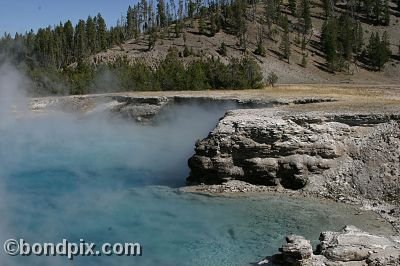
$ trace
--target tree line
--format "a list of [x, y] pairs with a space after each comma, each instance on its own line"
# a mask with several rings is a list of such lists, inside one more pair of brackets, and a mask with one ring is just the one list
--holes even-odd
[[53, 27], [39, 28], [36, 33], [32, 30], [24, 34], [15, 34], [13, 39], [10, 34], [6, 34], [0, 41], [0, 52], [11, 55], [16, 62], [26, 61], [32, 67], [52, 67], [60, 70], [88, 56], [105, 50], [114, 45], [116, 41], [110, 36], [114, 29], [108, 30], [105, 21], [99, 13], [94, 19], [90, 15], [86, 21], [80, 20], [74, 27], [71, 21], [68, 21], [63, 24], [61, 23]]
[[263, 76], [259, 65], [251, 57], [245, 57], [241, 59], [231, 59], [228, 64], [224, 64], [217, 58], [204, 58], [193, 61], [186, 65], [183, 64], [179, 57], [179, 53], [176, 48], [171, 48], [168, 53], [165, 59], [160, 62], [157, 68], [152, 68], [138, 58], [135, 62], [128, 61], [126, 57], [119, 58], [116, 62], [94, 66], [84, 61], [80, 61], [76, 68], [68, 68], [65, 72], [51, 71], [53, 72], [46, 71], [47, 75], [43, 77], [41, 68], [37, 68], [29, 74], [34, 79], [36, 91], [33, 94], [84, 94], [104, 92], [127, 91], [160, 90], [193, 90], [216, 89], [257, 89], [263, 87]]
[[[289, 0], [286, 5], [280, 0], [215, 0], [206, 2], [199, 0], [160, 0], [154, 1], [140, 0], [134, 6], [129, 6], [125, 15], [113, 26], [109, 28], [100, 13], [94, 17], [89, 16], [86, 20], [79, 20], [75, 26], [69, 21], [37, 30], [15, 35], [5, 34], [0, 40], [0, 52], [11, 55], [16, 63], [23, 62], [29, 73], [37, 79], [41, 71], [51, 77], [62, 75], [69, 78], [70, 72], [85, 71], [88, 57], [131, 39], [146, 38], [149, 50], [153, 49], [158, 39], [182, 37], [184, 27], [193, 27], [197, 23], [199, 34], [213, 36], [221, 30], [236, 36], [238, 41], [237, 46], [245, 54], [251, 52], [259, 56], [267, 56], [266, 40], [278, 41], [281, 58], [289, 63], [292, 55], [293, 45], [298, 45], [303, 55], [301, 65], [306, 68], [308, 52], [306, 52], [314, 33], [311, 9], [314, 4], [309, 0]], [[332, 71], [348, 70], [351, 63], [364, 62], [375, 70], [381, 70], [391, 55], [390, 42], [388, 34], [371, 33], [368, 43], [365, 43], [365, 33], [361, 21], [376, 25], [390, 25], [390, 9], [388, 0], [358, 0], [343, 2], [335, 0], [320, 0], [325, 19], [321, 31], [319, 47], [325, 54], [327, 70]], [[256, 47], [255, 51], [248, 51], [249, 43], [249, 22], [257, 25]], [[227, 56], [226, 45], [222, 42], [218, 52], [223, 56]], [[400, 14], [400, 0], [396, 0], [397, 9]], [[184, 54], [189, 55], [191, 51], [185, 46]], [[204, 60], [198, 63], [202, 65]]]
[[326, 18], [321, 29], [321, 46], [325, 54], [328, 71], [336, 71], [349, 70], [350, 64], [358, 62], [365, 63], [374, 70], [381, 70], [392, 54], [390, 46], [390, 38], [386, 30], [381, 35], [377, 31], [371, 33], [368, 43], [365, 43], [364, 30], [361, 23], [361, 18], [363, 17], [372, 24], [388, 26], [390, 21], [389, 4], [388, 0], [368, 0], [348, 1], [346, 5], [347, 12], [342, 13], [338, 15], [335, 11], [336, 1], [324, 0], [324, 9]]

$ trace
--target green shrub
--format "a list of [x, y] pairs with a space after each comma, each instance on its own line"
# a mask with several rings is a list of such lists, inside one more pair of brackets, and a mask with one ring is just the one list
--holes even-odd
[[[74, 68], [69, 68], [62, 72], [55, 69], [37, 68], [28, 72], [33, 79], [34, 83], [39, 87], [40, 91], [49, 94], [80, 94], [125, 91], [162, 90], [191, 90], [214, 89], [257, 89], [263, 86], [262, 80], [263, 80], [261, 69], [254, 59], [247, 57], [240, 59], [231, 59], [228, 64], [224, 64], [218, 59], [211, 58], [207, 59], [199, 59], [191, 62], [186, 66], [182, 63], [176, 48], [171, 48], [168, 53], [165, 59], [153, 68], [141, 60], [129, 61], [126, 56], [118, 58], [115, 62], [108, 64], [93, 65], [82, 61]], [[55, 81], [58, 84], [64, 84], [61, 90], [52, 88]], [[48, 76], [50, 81], [45, 83], [43, 78]]]
[[184, 89], [191, 90], [201, 90], [208, 89], [211, 87], [208, 83], [206, 72], [206, 70], [207, 64], [200, 60], [198, 61], [194, 61], [188, 65], [186, 72], [186, 85]]
[[185, 88], [185, 73], [186, 71], [184, 66], [175, 53], [169, 53], [164, 61], [161, 62], [156, 71], [156, 77], [159, 83], [161, 90], [177, 90]]
[[183, 51], [183, 57], [187, 57], [191, 55], [191, 52], [188, 48], [186, 44]]
[[254, 52], [257, 56], [258, 55], [265, 57], [266, 55], [266, 50], [262, 43], [263, 42], [259, 42], [257, 45], [257, 46]]
[[278, 80], [278, 76], [274, 73], [276, 72], [274, 72], [273, 71], [269, 73], [267, 79], [268, 85], [272, 86], [272, 87], [276, 84]]
[[227, 56], [227, 48], [225, 43], [223, 42], [222, 42], [218, 50], [216, 51], [222, 56]]

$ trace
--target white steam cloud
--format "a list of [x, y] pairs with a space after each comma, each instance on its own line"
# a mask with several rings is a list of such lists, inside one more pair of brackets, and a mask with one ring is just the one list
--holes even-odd
[[[122, 197], [132, 188], [143, 186], [183, 186], [188, 173], [187, 160], [193, 152], [194, 144], [197, 139], [205, 137], [225, 111], [234, 106], [214, 105], [204, 107], [197, 105], [185, 105], [172, 107], [164, 113], [156, 125], [139, 125], [127, 120], [112, 119], [107, 115], [77, 116], [60, 112], [37, 114], [30, 112], [26, 91], [30, 90], [31, 83], [28, 78], [9, 63], [3, 62], [0, 67], [0, 244], [9, 238], [24, 238], [30, 242], [58, 241], [62, 238], [81, 233], [81, 237], [90, 234], [89, 229], [105, 226], [104, 224], [96, 224], [97, 217], [89, 214], [115, 208], [114, 203], [123, 201]], [[70, 265], [66, 258], [9, 258], [2, 252], [0, 256], [0, 265]], [[118, 265], [118, 260], [108, 260], [106, 265]]]
[[26, 89], [29, 85], [29, 80], [22, 74], [12, 65], [0, 57], [0, 126], [4, 126], [8, 123], [15, 121], [16, 116], [18, 112], [22, 112], [27, 110], [27, 106]]

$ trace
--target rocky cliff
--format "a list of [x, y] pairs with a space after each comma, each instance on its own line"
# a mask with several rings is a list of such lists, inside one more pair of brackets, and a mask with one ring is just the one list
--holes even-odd
[[194, 155], [188, 160], [191, 171], [188, 181], [189, 184], [220, 184], [233, 180], [239, 180], [251, 184], [311, 192], [330, 197], [341, 198], [361, 197], [367, 199], [400, 202], [400, 113], [375, 113], [313, 112], [296, 113], [271, 108], [269, 109], [259, 109], [237, 110], [228, 112], [206, 139], [197, 142]]

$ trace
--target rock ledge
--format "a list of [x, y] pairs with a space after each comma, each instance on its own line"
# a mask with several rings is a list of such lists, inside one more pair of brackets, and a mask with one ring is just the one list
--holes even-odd
[[319, 236], [320, 243], [314, 253], [310, 242], [301, 236], [291, 235], [286, 238], [286, 243], [278, 250], [282, 253], [268, 257], [257, 264], [261, 265], [314, 266], [337, 266], [341, 265], [356, 266], [396, 266], [400, 265], [400, 237], [387, 237], [374, 235], [363, 231], [353, 226], [346, 226], [339, 232], [324, 232]]

